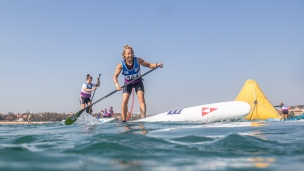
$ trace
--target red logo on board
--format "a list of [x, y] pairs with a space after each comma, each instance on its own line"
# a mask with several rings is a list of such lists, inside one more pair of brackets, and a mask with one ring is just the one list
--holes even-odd
[[202, 110], [202, 116], [203, 116], [214, 111], [218, 109], [219, 108], [213, 108], [203, 107]]

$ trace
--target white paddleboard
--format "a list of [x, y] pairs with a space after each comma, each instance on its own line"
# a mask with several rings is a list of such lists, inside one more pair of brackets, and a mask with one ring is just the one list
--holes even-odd
[[110, 123], [115, 121], [115, 118], [102, 118], [98, 119], [101, 123]]
[[241, 101], [227, 101], [229, 102], [224, 102], [202, 105], [192, 107], [182, 108], [174, 110], [169, 111], [164, 113], [154, 115], [146, 118], [134, 121], [135, 122], [160, 122], [177, 121], [206, 122], [212, 122], [228, 120], [233, 119], [241, 119], [248, 115], [250, 111], [250, 106], [248, 103]]

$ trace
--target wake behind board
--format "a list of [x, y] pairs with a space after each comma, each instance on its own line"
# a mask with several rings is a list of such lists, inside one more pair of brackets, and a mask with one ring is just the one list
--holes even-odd
[[98, 119], [101, 123], [110, 123], [115, 121], [115, 118], [102, 118]]
[[195, 106], [194, 107], [182, 108], [151, 116], [143, 119], [137, 120], [134, 122], [160, 122], [179, 121], [179, 122], [183, 121], [198, 122], [196, 121], [203, 122], [214, 122], [233, 119], [241, 119], [248, 115], [250, 111], [250, 106], [248, 103], [241, 101], [229, 101], [227, 102], [223, 102], [203, 105]]
[[89, 121], [91, 122], [86, 123], [86, 125], [98, 125], [107, 123], [111, 123], [115, 121], [115, 118], [103, 118], [95, 119], [94, 117], [94, 121]]

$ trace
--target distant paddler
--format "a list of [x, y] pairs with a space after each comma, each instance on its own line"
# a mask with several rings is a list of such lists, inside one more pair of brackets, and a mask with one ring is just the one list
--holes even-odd
[[[97, 89], [100, 85], [100, 80], [101, 79], [97, 78], [97, 83], [92, 83], [92, 75], [91, 77], [88, 73], [87, 75], [86, 82], [83, 84], [81, 89], [80, 96], [80, 104], [82, 109], [83, 109], [87, 106], [85, 105], [89, 106], [91, 103], [91, 92]], [[86, 111], [88, 113], [90, 113], [89, 109], [91, 108], [87, 108]]]
[[28, 116], [28, 124], [31, 124], [32, 120], [32, 115], [30, 113]]
[[103, 118], [109, 118], [110, 116], [110, 115], [107, 110], [108, 109], [104, 109], [103, 111], [102, 109], [103, 114]]
[[[122, 90], [122, 88], [119, 84], [117, 78], [121, 72], [124, 77], [124, 84], [127, 84], [141, 75], [141, 71], [140, 66], [141, 65], [145, 67], [152, 68], [163, 67], [163, 63], [155, 63], [157, 64], [147, 62], [140, 58], [134, 56], [134, 52], [132, 47], [128, 45], [124, 45], [122, 55], [123, 59], [116, 67], [116, 69], [113, 78], [114, 83], [116, 87], [116, 90]], [[121, 106], [122, 114], [122, 122], [126, 122], [127, 113], [128, 109], [128, 103], [130, 95], [132, 91], [132, 88], [135, 88], [135, 91], [137, 95], [140, 107], [140, 111], [142, 118], [146, 118], [146, 105], [144, 95], [144, 85], [141, 77], [139, 79], [134, 81], [130, 84], [124, 87], [123, 89], [122, 108]]]
[[108, 111], [108, 112], [111, 118], [112, 117], [113, 117], [114, 114], [113, 107], [110, 107]]
[[280, 107], [281, 109], [282, 114], [282, 118], [283, 120], [287, 120], [289, 111], [287, 105], [286, 107], [282, 101], [281, 104], [273, 107]]

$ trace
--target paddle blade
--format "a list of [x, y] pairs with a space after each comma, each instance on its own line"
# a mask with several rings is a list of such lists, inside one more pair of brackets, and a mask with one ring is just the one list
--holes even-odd
[[72, 116], [65, 120], [65, 125], [72, 125], [77, 119], [85, 110], [87, 108], [85, 108], [83, 109], [72, 115]]

